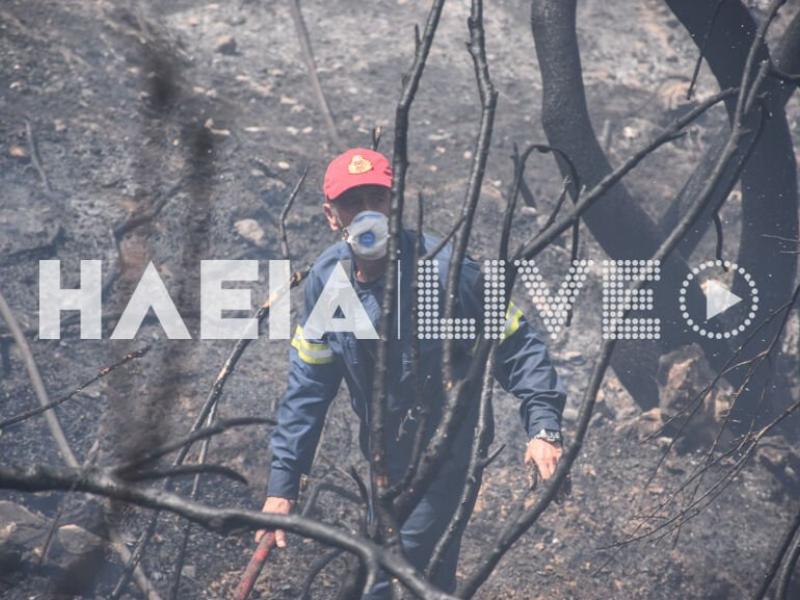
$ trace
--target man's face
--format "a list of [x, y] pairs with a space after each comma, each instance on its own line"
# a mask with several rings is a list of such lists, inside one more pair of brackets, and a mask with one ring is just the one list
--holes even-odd
[[388, 217], [391, 204], [391, 189], [382, 186], [372, 185], [364, 185], [349, 190], [332, 201], [327, 201], [322, 205], [331, 229], [336, 230], [346, 228], [359, 213], [368, 210], [382, 213]]

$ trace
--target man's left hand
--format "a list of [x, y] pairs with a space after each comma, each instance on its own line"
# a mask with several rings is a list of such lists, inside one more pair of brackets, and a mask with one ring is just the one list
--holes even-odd
[[535, 464], [542, 478], [546, 480], [550, 478], [556, 470], [557, 464], [562, 454], [562, 447], [560, 442], [552, 442], [539, 438], [535, 438], [529, 441], [525, 454], [524, 462], [527, 465]]

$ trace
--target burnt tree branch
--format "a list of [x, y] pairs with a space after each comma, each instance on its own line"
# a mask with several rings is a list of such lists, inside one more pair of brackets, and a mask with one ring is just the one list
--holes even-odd
[[392, 331], [396, 313], [396, 283], [402, 231], [406, 176], [408, 167], [408, 134], [410, 110], [430, 52], [445, 0], [433, 0], [422, 37], [415, 46], [415, 55], [410, 71], [403, 77], [403, 88], [396, 109], [393, 166], [392, 199], [389, 218], [388, 260], [382, 305], [373, 392], [369, 405], [369, 455], [372, 485], [375, 493], [375, 509], [382, 536], [393, 544], [399, 543], [399, 532], [391, 504], [386, 495], [390, 485], [386, 462], [386, 438], [385, 407], [387, 402], [388, 366]]
[[411, 565], [398, 555], [367, 540], [353, 535], [338, 528], [297, 515], [284, 515], [237, 509], [216, 509], [162, 490], [133, 485], [120, 479], [107, 469], [96, 468], [52, 467], [44, 464], [26, 467], [14, 467], [0, 466], [0, 488], [29, 492], [74, 490], [104, 496], [146, 508], [169, 511], [223, 536], [262, 529], [283, 529], [356, 554], [374, 571], [380, 567], [396, 578], [417, 596], [435, 600], [446, 600], [454, 597], [439, 591], [423, 580]]
[[[473, 158], [462, 213], [463, 223], [455, 237], [445, 289], [444, 312], [445, 322], [451, 322], [455, 317], [455, 309], [460, 287], [461, 266], [465, 257], [490, 150], [498, 95], [491, 80], [486, 53], [485, 35], [483, 17], [483, 4], [481, 0], [472, 0], [470, 15], [468, 19], [469, 40], [467, 47], [473, 63], [481, 108], [481, 113], [478, 134], [473, 152]], [[451, 389], [454, 383], [453, 362], [454, 341], [449, 335], [443, 345], [443, 358], [444, 386], [445, 390]]]

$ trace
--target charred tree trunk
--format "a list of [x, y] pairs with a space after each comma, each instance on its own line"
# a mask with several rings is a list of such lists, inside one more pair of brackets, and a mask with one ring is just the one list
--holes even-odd
[[[796, 255], [788, 252], [794, 246], [788, 240], [798, 238], [798, 191], [794, 150], [784, 106], [795, 87], [776, 78], [769, 78], [761, 89], [769, 117], [741, 173], [741, 232], [736, 261], [753, 275], [758, 285], [761, 316], [778, 309], [792, 294], [797, 264]], [[727, 0], [722, 2], [712, 28], [708, 31], [717, 1], [667, 0], [668, 6], [685, 27], [699, 47], [705, 46], [704, 57], [721, 88], [738, 85], [757, 27], [748, 9], [739, 1]], [[682, 190], [667, 216], [664, 229], [669, 229], [672, 220], [676, 220], [706, 180], [718, 148], [724, 143], [728, 131], [720, 131], [712, 144], [711, 150]], [[758, 410], [757, 403], [762, 387], [770, 384], [773, 394], [785, 388], [779, 378], [769, 381], [769, 369], [761, 369], [756, 380], [750, 383], [751, 392], [740, 399], [733, 420], [749, 424]], [[775, 61], [780, 69], [795, 72], [800, 66], [800, 18], [795, 16]], [[730, 186], [720, 186], [704, 217], [682, 243], [681, 252], [689, 256], [707, 229], [712, 215], [725, 201], [724, 191]], [[762, 329], [750, 344], [743, 358], [747, 359], [765, 347], [775, 332], [777, 323]], [[758, 50], [757, 61], [770, 60], [769, 50], [763, 43]], [[736, 109], [735, 99], [731, 98], [725, 103], [729, 118], [733, 119]], [[746, 298], [750, 292], [737, 286], [736, 293]], [[735, 176], [729, 169], [728, 178]]]
[[[744, 228], [738, 260], [747, 268], [747, 264], [770, 264], [770, 273], [761, 276], [769, 296], [761, 301], [765, 314], [787, 300], [791, 293], [795, 261], [790, 254], [775, 262], [776, 240], [762, 237], [765, 232], [797, 238], [797, 190], [793, 167], [788, 168], [794, 157], [782, 106], [792, 91], [776, 80], [765, 86], [771, 109], [777, 118], [770, 119], [761, 141], [752, 153], [759, 158], [747, 165], [742, 187], [747, 189], [747, 209], [743, 211]], [[561, 149], [571, 157], [584, 183], [590, 188], [611, 171], [611, 166], [594, 133], [587, 108], [576, 30], [576, 1], [533, 0], [531, 22], [542, 79], [542, 123], [550, 144]], [[731, 355], [731, 346], [704, 338], [687, 339], [687, 329], [667, 291], [676, 290], [689, 270], [686, 259], [712, 221], [712, 215], [724, 200], [735, 173], [732, 167], [725, 182], [718, 186], [718, 194], [674, 259], [662, 266], [661, 285], [665, 304], [656, 306], [664, 324], [661, 348], [651, 342], [637, 343], [628, 341], [620, 344], [612, 364], [621, 381], [643, 409], [657, 404], [658, 394], [655, 379], [659, 354], [691, 341], [700, 343], [712, 367], [720, 368]], [[587, 226], [604, 250], [614, 259], [650, 257], [706, 180], [728, 132], [724, 131], [719, 134], [721, 142], [713, 147], [661, 224], [654, 222], [622, 184], [618, 183], [584, 216]], [[725, 57], [733, 35], [736, 51], [725, 68], [726, 78], [717, 77], [722, 88], [739, 85], [746, 56], [755, 34], [755, 26], [747, 10], [739, 5], [722, 10], [707, 47], [707, 54], [720, 63]], [[711, 1], [700, 12], [695, 2], [677, 1], [693, 19], [689, 30], [701, 41], [716, 3]], [[784, 68], [792, 69], [800, 54], [788, 54], [797, 43], [790, 27], [787, 37]], [[764, 170], [774, 161], [781, 173], [766, 177]], [[727, 109], [733, 110], [736, 101], [729, 99]], [[749, 140], [739, 150], [743, 156]], [[769, 203], [768, 211], [756, 208]], [[560, 168], [566, 175], [566, 165], [559, 163]], [[753, 402], [742, 401], [742, 407]]]
[[[590, 189], [611, 172], [612, 168], [595, 135], [589, 116], [582, 76], [582, 68], [576, 31], [576, 0], [532, 0], [531, 24], [542, 81], [542, 122], [549, 144], [563, 151], [570, 157], [586, 187]], [[658, 227], [621, 183], [617, 183], [605, 195], [603, 199], [585, 213], [584, 219], [589, 231], [612, 259], [647, 258], [655, 252], [662, 236]], [[658, 389], [656, 381], [658, 362], [662, 349], [652, 342], [621, 341], [612, 359], [612, 366], [620, 381], [644, 410], [658, 405]], [[680, 281], [685, 273], [685, 265], [670, 264], [672, 277], [661, 278]], [[568, 166], [562, 161], [558, 163], [564, 177], [569, 175]], [[675, 331], [676, 327], [661, 327], [668, 337]]]

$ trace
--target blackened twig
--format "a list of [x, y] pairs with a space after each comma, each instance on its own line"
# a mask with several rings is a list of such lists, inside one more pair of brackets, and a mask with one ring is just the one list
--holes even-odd
[[22, 421], [51, 409], [65, 402], [74, 397], [83, 391], [88, 387], [114, 370], [124, 365], [132, 360], [142, 357], [149, 351], [150, 347], [146, 345], [144, 348], [131, 352], [115, 363], [101, 369], [95, 376], [83, 383], [67, 394], [53, 401], [34, 409], [29, 410], [9, 418], [0, 422], [0, 431], [6, 427]]
[[791, 524], [787, 529], [779, 549], [764, 578], [758, 590], [753, 596], [754, 600], [762, 600], [766, 595], [785, 558], [790, 552], [790, 546], [800, 530], [800, 511], [798, 511]]
[[753, 106], [757, 100], [766, 100], [767, 94], [763, 93], [762, 90], [763, 84], [769, 74], [770, 61], [766, 59], [761, 61], [753, 83], [747, 95], [744, 112], [751, 113]]
[[733, 121], [734, 126], [742, 126], [744, 114], [750, 112], [756, 93], [762, 85], [766, 71], [751, 84], [751, 80], [759, 51], [765, 43], [767, 31], [775, 18], [780, 8], [787, 0], [773, 0], [768, 9], [765, 17], [758, 28], [744, 65], [741, 83], [739, 89]]
[[[713, 215], [714, 223], [714, 229], [717, 234], [717, 243], [716, 248], [714, 251], [714, 255], [717, 260], [722, 260], [722, 251], [725, 245], [725, 239], [722, 224], [722, 220], [719, 215], [719, 211], [715, 210]], [[728, 268], [724, 267], [727, 272]]]
[[315, 96], [326, 125], [331, 140], [339, 149], [344, 147], [336, 127], [330, 108], [319, 80], [317, 69], [310, 38], [302, 13], [299, 0], [290, 0], [289, 6], [302, 53]]
[[319, 574], [332, 562], [342, 555], [343, 551], [340, 549], [335, 549], [317, 558], [312, 564], [307, 574], [301, 587], [300, 596], [301, 600], [311, 600], [310, 592], [314, 581]]
[[[790, 300], [778, 307], [767, 317], [757, 324], [743, 341], [734, 351], [732, 356], [722, 366], [712, 380], [689, 401], [687, 405], [668, 418], [657, 430], [641, 439], [643, 443], [651, 441], [663, 434], [666, 428], [678, 419], [688, 413], [687, 418], [676, 433], [676, 437], [680, 436], [685, 426], [702, 404], [703, 399], [716, 385], [719, 381], [729, 373], [749, 363], [755, 358], [737, 363], [736, 359], [741, 356], [744, 350], [761, 332], [767, 326], [784, 310], [791, 310], [794, 301]], [[644, 490], [649, 486], [666, 457], [663, 452], [650, 478], [645, 482]], [[674, 440], [665, 451], [671, 450]]]
[[[546, 144], [531, 144], [520, 154], [515, 143], [512, 158], [514, 174], [509, 192], [509, 197], [504, 219], [504, 224], [500, 247], [501, 258], [508, 261], [508, 249], [511, 227], [511, 222], [524, 179], [524, 173], [527, 162], [533, 151], [541, 153], [553, 153], [558, 161], [563, 162], [569, 174], [564, 181], [562, 190], [550, 215], [542, 226], [541, 231], [548, 229], [555, 221], [565, 201], [567, 194], [571, 195], [574, 203], [578, 202], [581, 190], [580, 179], [573, 161], [566, 152], [556, 147]], [[575, 229], [573, 229], [573, 255], [577, 250], [577, 242], [575, 238]], [[576, 218], [574, 228], [577, 228], [578, 222]]]
[[383, 131], [381, 126], [377, 126], [371, 129], [371, 148], [376, 151], [378, 150], [382, 136]]
[[722, 5], [727, 0], [718, 0], [710, 19], [700, 46], [700, 50], [686, 94], [686, 99], [690, 100], [692, 95], [707, 47], [711, 34]]
[[288, 197], [280, 216], [280, 224], [281, 244], [282, 254], [285, 259], [289, 259], [291, 255], [290, 252], [286, 227], [286, 220], [296, 198], [303, 184], [308, 173], [308, 167], [305, 167], [301, 175]]
[[[724, 236], [723, 225], [718, 210], [713, 213], [712, 217], [715, 228], [716, 236], [715, 258], [718, 260], [723, 261]], [[723, 268], [726, 272], [729, 268], [723, 263]]]
[[[411, 285], [411, 301], [412, 341], [411, 355], [412, 367], [411, 378], [414, 388], [415, 402], [401, 423], [398, 439], [405, 433], [405, 428], [409, 425], [409, 421], [416, 421], [416, 429], [407, 469], [402, 478], [384, 493], [387, 501], [392, 500], [410, 484], [416, 472], [425, 443], [425, 439], [431, 408], [424, 392], [424, 382], [421, 376], [421, 360], [419, 328], [419, 283], [420, 275], [419, 266], [420, 258], [425, 251], [424, 232], [424, 208], [423, 195], [419, 192], [417, 218], [416, 241], [414, 248], [414, 263], [413, 277]], [[430, 256], [435, 256], [438, 250], [426, 255], [423, 260]], [[436, 246], [440, 249], [445, 245], [441, 243]], [[458, 225], [450, 232], [455, 232]]]
[[[58, 528], [65, 510], [65, 503], [62, 498], [58, 503], [58, 508], [53, 518], [43, 545], [38, 563], [41, 567], [46, 563], [51, 549], [53, 539]], [[87, 457], [84, 463], [84, 468], [92, 464], [99, 449], [99, 440], [95, 439], [94, 443], [87, 454]], [[69, 494], [74, 492], [74, 488], [66, 493]]]
[[632, 156], [619, 167], [600, 181], [596, 186], [583, 195], [568, 214], [558, 219], [548, 228], [540, 233], [517, 252], [515, 259], [524, 258], [529, 259], [539, 253], [564, 231], [573, 225], [575, 220], [588, 210], [593, 205], [611, 188], [629, 173], [647, 156], [663, 145], [674, 139], [675, 134], [719, 102], [737, 93], [738, 88], [729, 88], [709, 98], [694, 109], [668, 126], [665, 131]]
[[[524, 181], [524, 173], [525, 163], [533, 150], [543, 153], [552, 153], [558, 162], [563, 164], [568, 174], [564, 181], [562, 190], [551, 213], [546, 221], [542, 226], [540, 231], [545, 231], [554, 223], [563, 206], [568, 193], [576, 205], [579, 201], [582, 190], [581, 181], [574, 163], [568, 154], [559, 148], [546, 144], [531, 144], [520, 157], [516, 152], [512, 158], [515, 162], [515, 175], [512, 187], [512, 202], [516, 204], [515, 194], [520, 190], [520, 186]], [[571, 261], [577, 260], [579, 249], [579, 243], [580, 221], [576, 218], [573, 223], [572, 228]], [[570, 326], [572, 315], [571, 308], [567, 314], [566, 326]], [[502, 252], [507, 252], [507, 239], [505, 244], [501, 243]], [[510, 229], [503, 232], [505, 236], [510, 235]], [[507, 258], [507, 254], [502, 254], [503, 258]], [[507, 214], [506, 219], [512, 216]]]
[[31, 161], [39, 176], [46, 193], [50, 196], [53, 192], [48, 177], [43, 165], [39, 151], [38, 146], [30, 120], [26, 118], [25, 121], [26, 137], [29, 148]]
[[79, 463], [72, 450], [57, 416], [54, 411], [45, 408], [52, 404], [37, 364], [26, 338], [2, 293], [0, 293], [0, 316], [6, 323], [14, 339], [22, 358], [35, 393], [46, 419], [51, 434], [65, 463], [73, 467], [77, 467]]
[[421, 260], [433, 260], [449, 242], [457, 232], [466, 219], [466, 215], [462, 215], [456, 222], [448, 233], [443, 237], [439, 241], [431, 250], [427, 251], [425, 255], [421, 257]]
[[140, 468], [170, 453], [190, 447], [194, 443], [222, 433], [234, 427], [265, 424], [274, 425], [275, 420], [261, 417], [239, 417], [226, 420], [222, 420], [211, 426], [200, 429], [178, 440], [166, 443], [123, 465], [117, 467], [113, 470], [118, 475], [126, 477], [133, 477]]
[[143, 471], [138, 471], [126, 476], [126, 479], [132, 481], [141, 481], [172, 478], [189, 475], [208, 474], [217, 474], [234, 480], [244, 485], [248, 485], [248, 480], [236, 471], [230, 468], [221, 465], [207, 464], [195, 464], [191, 465], [183, 465], [162, 469], [154, 469]]
[[[707, 497], [721, 493], [743, 466], [750, 454], [746, 453], [734, 467], [699, 498], [696, 497], [697, 486], [688, 506], [680, 510], [677, 515], [663, 521], [653, 529], [641, 534], [636, 534], [646, 522], [642, 519], [628, 539], [613, 545], [618, 551], [624, 546], [646, 538], [651, 538], [657, 533], [677, 524], [677, 528], [701, 511], [697, 508]], [[745, 152], [736, 168], [736, 176], [726, 183], [722, 178], [722, 174], [728, 167], [728, 163], [735, 157], [741, 138], [745, 133], [740, 123], [735, 123], [724, 149], [716, 163], [713, 172], [713, 179], [708, 182], [704, 189], [709, 199], [720, 184], [730, 187], [737, 178], [740, 171], [758, 140], [766, 119], [764, 107], [762, 106], [758, 128], [753, 136], [749, 147]], [[702, 398], [711, 388], [720, 379], [730, 370], [740, 365], [732, 365], [736, 357], [756, 334], [755, 330], [746, 342], [742, 344], [736, 354], [727, 362], [722, 371], [715, 376], [714, 381], [697, 396], [696, 403], [679, 430], [678, 435], [682, 432], [701, 405]], [[660, 504], [656, 511], [660, 510], [670, 502], [679, 492], [704, 474], [712, 466], [740, 449], [735, 447], [715, 460], [709, 459], [706, 464], [698, 468], [680, 488]], [[649, 486], [675, 442], [676, 436], [662, 455], [652, 474], [645, 485], [645, 489]], [[747, 385], [754, 372], [752, 361], [764, 355], [761, 353], [746, 363], [751, 363], [751, 369], [735, 397], [738, 398]], [[791, 301], [785, 305], [786, 311], [784, 318], [786, 320], [800, 290], [799, 285]], [[780, 313], [783, 307], [773, 312], [757, 329], [763, 327]], [[770, 349], [774, 347], [785, 324], [785, 320], [770, 345]], [[730, 190], [724, 189], [726, 198]], [[726, 416], [725, 424], [730, 417]], [[677, 418], [676, 414], [670, 420]], [[719, 439], [718, 434], [715, 446]]]
[[524, 512], [508, 525], [498, 538], [481, 565], [461, 584], [456, 595], [463, 598], [471, 597], [482, 583], [486, 580], [500, 560], [521, 535], [533, 524], [559, 493], [562, 484], [566, 479], [572, 464], [579, 454], [588, 427], [599, 390], [610, 362], [614, 347], [615, 341], [611, 340], [604, 343], [602, 352], [595, 364], [591, 378], [582, 400], [574, 442], [564, 452], [557, 467], [534, 506]]
[[778, 600], [788, 600], [788, 596], [789, 586], [797, 564], [800, 559], [800, 535], [796, 535], [793, 543], [787, 552], [787, 556], [780, 574], [775, 598]]
[[506, 444], [501, 444], [493, 453], [485, 457], [481, 461], [481, 465], [484, 469], [491, 465], [498, 456], [503, 452], [506, 447]]
[[524, 180], [524, 171], [527, 161], [533, 150], [533, 146], [529, 146], [520, 156], [518, 145], [514, 142], [511, 159], [513, 164], [513, 176], [504, 214], [503, 225], [500, 244], [500, 258], [504, 260], [508, 260], [508, 250], [513, 219], [522, 183]]
[[[709, 467], [720, 463], [723, 459], [735, 454], [739, 456], [734, 465], [715, 482], [699, 497], [694, 499], [685, 507], [672, 517], [661, 521], [657, 527], [644, 533], [617, 543], [608, 547], [619, 547], [639, 541], [646, 538], [652, 538], [655, 533], [670, 528], [678, 528], [710, 505], [732, 482], [743, 469], [754, 453], [762, 439], [785, 419], [791, 416], [800, 409], [800, 400], [790, 406], [780, 415], [756, 433], [748, 433], [738, 446], [734, 446], [692, 476], [694, 479], [707, 471]], [[668, 535], [672, 532], [667, 530], [661, 537]]]
[[117, 240], [121, 240], [125, 235], [135, 229], [156, 219], [169, 201], [183, 188], [184, 181], [182, 178], [165, 191], [154, 204], [150, 209], [141, 214], [135, 214], [127, 220], [120, 224], [115, 226], [113, 230], [114, 236]]
[[[751, 432], [742, 438], [741, 444], [733, 447], [718, 458], [713, 459], [713, 453], [719, 444], [720, 437], [729, 421], [730, 410], [721, 426], [712, 448], [707, 455], [707, 460], [695, 469], [688, 479], [683, 483], [666, 499], [662, 501], [650, 517], [654, 516], [693, 482], [697, 482], [686, 506], [671, 518], [664, 520], [656, 527], [639, 535], [635, 535], [644, 522], [640, 523], [628, 539], [613, 545], [619, 547], [647, 538], [651, 538], [657, 533], [668, 528], [678, 529], [691, 518], [699, 513], [701, 504], [709, 498], [713, 500], [733, 479], [736, 474], [742, 469], [761, 439], [781, 421], [796, 411], [800, 403], [796, 403], [771, 423], [755, 434]], [[791, 299], [786, 305], [773, 312], [762, 325], [770, 321], [785, 310], [781, 323], [766, 348], [751, 358], [735, 366], [749, 365], [749, 370], [734, 395], [733, 406], [735, 406], [752, 379], [759, 365], [775, 351], [786, 327], [792, 308], [800, 297], [800, 284], [795, 289]], [[740, 453], [741, 457], [731, 469], [698, 498], [697, 494], [704, 475], [715, 465], [734, 453]], [[763, 384], [768, 387], [768, 381]]]
[[770, 75], [779, 79], [787, 83], [791, 83], [796, 85], [800, 85], [800, 74], [792, 74], [788, 73], [773, 65], [772, 64], [770, 71]]
[[[459, 419], [470, 400], [475, 398], [472, 392], [482, 379], [491, 343], [479, 336], [466, 376], [462, 379], [455, 380], [447, 376], [447, 359], [443, 360], [446, 384], [453, 383], [449, 389], [445, 386], [446, 395], [441, 420], [424, 453], [413, 481], [393, 502], [395, 512], [400, 520], [405, 519], [426, 491], [442, 464], [455, 436], [456, 430], [460, 423]], [[482, 10], [478, 3], [473, 3], [469, 24], [471, 35], [470, 49], [479, 83], [484, 109], [491, 107], [491, 86], [487, 86], [488, 73], [485, 69], [485, 56], [482, 52]], [[473, 169], [467, 199], [470, 204], [477, 201], [472, 197], [472, 191], [478, 191], [478, 181], [482, 176], [482, 169]], [[482, 110], [480, 139], [478, 145], [482, 150], [489, 132], [487, 128], [491, 120], [486, 112]], [[451, 288], [453, 270], [451, 266], [446, 289]], [[463, 226], [464, 236], [468, 237], [470, 229], [466, 220]], [[479, 164], [486, 160], [477, 158]], [[460, 270], [460, 263], [456, 268]]]

